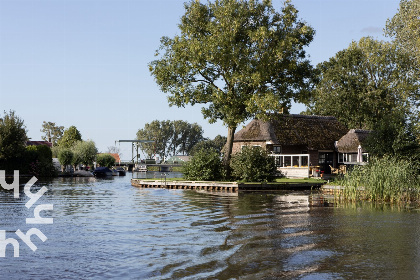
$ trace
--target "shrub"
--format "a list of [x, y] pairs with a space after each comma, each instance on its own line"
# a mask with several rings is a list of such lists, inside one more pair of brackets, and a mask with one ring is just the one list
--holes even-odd
[[108, 154], [99, 154], [97, 157], [97, 164], [102, 167], [106, 167], [110, 168], [114, 166], [115, 164], [115, 159], [112, 155]]
[[247, 182], [252, 182], [273, 181], [275, 176], [276, 168], [274, 158], [267, 155], [267, 153], [260, 147], [243, 147], [242, 151], [234, 155], [231, 160], [230, 166], [232, 170], [232, 175], [235, 179]]
[[221, 180], [223, 176], [222, 175], [222, 164], [219, 153], [213, 149], [208, 150], [204, 149], [198, 151], [192, 156], [190, 161], [185, 164], [183, 170], [184, 178], [188, 180], [201, 180], [208, 181]]
[[27, 172], [31, 174], [36, 176], [47, 177], [56, 175], [56, 171], [53, 165], [52, 160], [52, 153], [50, 147], [43, 145], [39, 145], [37, 146], [30, 146], [26, 147], [25, 158], [24, 160], [26, 168], [24, 169], [25, 174]]

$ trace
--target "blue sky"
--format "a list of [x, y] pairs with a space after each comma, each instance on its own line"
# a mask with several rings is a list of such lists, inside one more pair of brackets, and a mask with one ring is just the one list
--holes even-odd
[[[220, 123], [210, 124], [201, 115], [200, 107], [170, 108], [167, 104], [166, 95], [160, 91], [149, 72], [147, 64], [155, 59], [154, 54], [159, 45], [159, 39], [163, 36], [173, 36], [178, 33], [177, 25], [184, 12], [183, 0], [0, 0], [0, 112], [13, 110], [24, 120], [30, 138], [40, 141], [42, 121], [50, 121], [67, 128], [74, 124], [80, 131], [83, 138], [94, 140], [99, 150], [104, 152], [119, 139], [134, 139], [137, 131], [153, 120], [185, 120], [191, 123], [196, 122], [202, 126], [206, 137], [213, 138], [218, 134], [226, 135], [228, 129]], [[366, 36], [383, 39], [383, 29], [387, 20], [397, 12], [399, 0], [292, 0], [301, 18], [316, 30], [315, 38], [307, 50], [313, 65], [329, 59], [337, 52], [348, 47], [351, 41]], [[130, 144], [120, 144], [124, 160], [131, 156]], [[297, 104], [292, 107], [292, 113], [298, 113], [304, 110], [304, 106]], [[283, 2], [274, 0], [273, 5], [279, 10]]]

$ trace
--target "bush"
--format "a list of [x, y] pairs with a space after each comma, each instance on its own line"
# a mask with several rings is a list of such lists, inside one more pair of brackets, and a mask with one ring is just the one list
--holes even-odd
[[110, 168], [114, 166], [115, 164], [115, 159], [112, 155], [108, 154], [99, 154], [97, 157], [97, 164], [102, 167], [106, 167]]
[[48, 146], [44, 145], [40, 145], [38, 146], [30, 146], [26, 147], [25, 160], [24, 158], [25, 164], [24, 173], [28, 173], [38, 177], [38, 176], [45, 177], [56, 176], [56, 171], [53, 165], [52, 160], [52, 151]]
[[260, 147], [243, 147], [242, 151], [234, 155], [231, 160], [230, 166], [232, 170], [232, 175], [235, 179], [240, 180], [246, 182], [252, 182], [273, 181], [275, 176], [276, 168], [274, 158], [267, 155], [267, 153]]
[[213, 181], [222, 179], [222, 164], [219, 153], [213, 149], [207, 150], [203, 149], [196, 152], [192, 157], [190, 161], [185, 164], [183, 170], [184, 178], [188, 180], [205, 181]]

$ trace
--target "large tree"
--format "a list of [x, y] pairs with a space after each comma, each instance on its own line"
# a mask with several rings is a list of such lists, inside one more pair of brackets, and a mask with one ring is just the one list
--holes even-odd
[[63, 135], [57, 144], [62, 148], [72, 148], [77, 142], [78, 141], [82, 141], [82, 137], [81, 134], [78, 129], [74, 126], [70, 126], [69, 128], [64, 131]]
[[317, 66], [319, 73], [319, 79], [309, 106], [309, 113], [334, 116], [350, 128], [356, 128], [375, 129], [375, 125], [387, 116], [404, 114], [409, 115], [416, 106], [419, 94], [419, 85], [418, 78], [413, 73], [409, 56], [404, 52], [400, 52], [393, 43], [379, 41], [366, 37], [357, 42], [352, 42], [348, 48], [339, 52], [333, 57]]
[[[416, 65], [412, 70], [417, 73], [417, 77], [420, 77], [420, 0], [401, 0], [400, 3], [398, 12], [394, 15], [392, 19], [388, 19], [385, 30], [385, 34], [393, 39], [395, 44], [397, 45], [400, 50], [406, 52], [412, 58], [412, 62]], [[420, 118], [420, 110], [417, 108], [417, 121], [413, 126], [417, 129], [418, 139], [420, 142], [420, 122], [418, 121]]]
[[184, 130], [180, 132], [179, 142], [179, 146], [178, 151], [184, 155], [188, 155], [194, 146], [199, 142], [203, 140], [203, 130], [201, 126], [196, 123], [190, 124], [188, 123]]
[[77, 141], [74, 145], [72, 149], [73, 155], [73, 162], [72, 162], [75, 167], [75, 169], [78, 164], [82, 164], [86, 166], [92, 165], [95, 159], [98, 152], [98, 151], [94, 142], [90, 140], [86, 141]]
[[58, 156], [57, 156], [59, 161], [62, 166], [62, 170], [63, 172], [65, 171], [67, 166], [71, 164], [72, 164], [74, 155], [72, 151], [69, 149], [65, 148], [58, 150]]
[[298, 11], [287, 0], [280, 13], [275, 11], [270, 1], [217, 0], [203, 4], [198, 1], [191, 1], [185, 5], [185, 13], [179, 25], [180, 34], [172, 38], [162, 37], [160, 49], [157, 53], [158, 59], [150, 63], [150, 70], [161, 90], [169, 95], [168, 99], [170, 106], [183, 107], [188, 104], [208, 104], [201, 111], [211, 124], [220, 119], [228, 127], [227, 148], [224, 160], [225, 168], [229, 168], [234, 133], [239, 124], [253, 117], [265, 118], [268, 112], [276, 112], [289, 107], [291, 99], [302, 101], [306, 95], [309, 86], [307, 78], [311, 76], [312, 68], [308, 60], [306, 60], [304, 47], [312, 41], [315, 32], [312, 28], [298, 19]]
[[168, 156], [169, 152], [169, 144], [173, 135], [173, 126], [170, 120], [162, 121], [155, 120], [150, 123], [146, 123], [143, 129], [140, 129], [137, 133], [137, 140], [154, 140], [154, 143], [141, 143], [139, 144], [142, 151], [150, 158], [155, 154], [157, 154], [163, 159]]
[[171, 139], [170, 146], [170, 150], [172, 154], [172, 155], [176, 155], [180, 146], [184, 139], [185, 139], [186, 142], [188, 127], [191, 125], [187, 122], [182, 120], [176, 120], [172, 122], [173, 130], [173, 135]]
[[48, 122], [44, 121], [42, 125], [42, 129], [40, 131], [44, 133], [45, 134], [41, 137], [43, 140], [51, 142], [53, 146], [57, 145], [58, 140], [60, 140], [63, 135], [64, 130], [64, 126], [58, 126], [53, 122]]
[[15, 158], [19, 158], [23, 156], [25, 152], [26, 148], [25, 149], [27, 139], [26, 128], [22, 119], [16, 115], [14, 111], [9, 111], [8, 113], [4, 110], [4, 116], [0, 117], [0, 160], [4, 160], [7, 161]]
[[170, 154], [174, 155], [178, 152], [185, 154], [188, 154], [192, 147], [197, 143], [203, 139], [203, 131], [201, 126], [196, 123], [192, 124], [182, 120], [168, 121], [170, 120], [162, 121], [155, 120], [150, 123], [146, 123], [143, 129], [140, 129], [137, 133], [137, 139], [142, 140], [153, 140], [155, 143], [140, 143], [139, 145], [142, 151], [150, 158], [155, 154], [160, 155], [162, 159], [167, 158]]
[[386, 25], [385, 34], [395, 39], [395, 41], [401, 48], [410, 53], [412, 57], [416, 59], [418, 64], [420, 65], [420, 0], [401, 0], [398, 12], [394, 16], [393, 18], [388, 20]]

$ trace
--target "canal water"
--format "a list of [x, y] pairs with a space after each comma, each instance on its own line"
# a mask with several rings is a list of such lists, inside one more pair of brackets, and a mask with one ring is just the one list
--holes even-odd
[[[22, 191], [19, 199], [15, 199], [10, 191], [0, 190], [0, 230], [6, 230], [6, 238], [15, 238], [20, 244], [20, 256], [14, 259], [12, 245], [6, 246], [6, 257], [0, 259], [0, 279], [420, 279], [420, 212], [416, 209], [405, 209], [387, 206], [376, 206], [372, 204], [325, 207], [323, 203], [314, 203], [308, 193], [299, 192], [277, 193], [250, 193], [235, 195], [227, 193], [209, 193], [186, 190], [142, 189], [130, 186], [131, 175], [109, 179], [81, 178], [61, 178], [48, 182], [40, 182], [32, 189], [32, 193], [44, 186], [49, 189], [32, 208], [28, 209], [24, 206], [28, 199]], [[42, 211], [41, 217], [53, 217], [53, 224], [28, 225], [25, 221], [33, 216], [34, 206], [43, 204], [53, 204], [53, 211]], [[44, 243], [37, 236], [32, 236], [32, 241], [38, 248], [34, 253], [14, 232], [19, 229], [24, 233], [35, 226], [48, 238]]]

